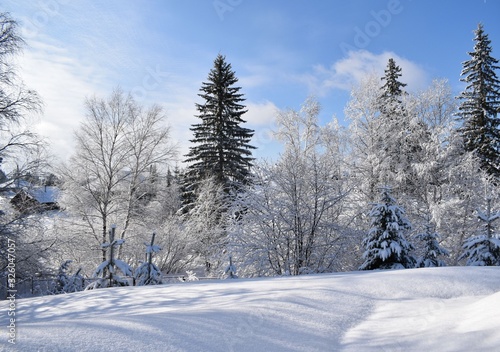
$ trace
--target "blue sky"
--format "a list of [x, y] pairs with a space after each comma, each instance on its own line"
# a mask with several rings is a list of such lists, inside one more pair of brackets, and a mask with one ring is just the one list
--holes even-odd
[[71, 155], [73, 146], [72, 134], [84, 117], [84, 98], [94, 95], [105, 97], [117, 86], [132, 93], [144, 105], [157, 103], [165, 107], [173, 136], [179, 143], [180, 158], [186, 153], [191, 136], [189, 125], [196, 123], [194, 103], [202, 103], [197, 95], [218, 53], [224, 54], [236, 73], [249, 110], [246, 116], [250, 127], [257, 130], [253, 142], [258, 148], [256, 157], [274, 157], [279, 149], [270, 137], [276, 109], [297, 108], [312, 93], [322, 104], [321, 122], [326, 123], [336, 116], [341, 121], [351, 87], [364, 75], [374, 72], [381, 75], [389, 57], [393, 57], [403, 70], [402, 81], [407, 82], [409, 91], [423, 89], [435, 78], [447, 78], [456, 94], [464, 87], [460, 80], [461, 63], [468, 58], [467, 52], [473, 49], [473, 31], [481, 21], [492, 42], [494, 56], [500, 59], [500, 0], [433, 1], [429, 0], [330, 0], [149, 0], [137, 1], [127, 0], [89, 1], [51, 0], [30, 1], [6, 0], [1, 7], [20, 22], [23, 35], [28, 45], [19, 61], [19, 73], [29, 87], [37, 90], [45, 102], [44, 114], [38, 117], [37, 130], [50, 140], [53, 153], [63, 159]]

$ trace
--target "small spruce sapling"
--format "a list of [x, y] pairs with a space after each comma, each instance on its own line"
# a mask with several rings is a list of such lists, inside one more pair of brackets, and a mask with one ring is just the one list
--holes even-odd
[[474, 236], [472, 236], [464, 241], [463, 248], [464, 252], [459, 259], [467, 258], [467, 266], [500, 266], [500, 235], [495, 228], [494, 223], [500, 216], [500, 212], [491, 212], [491, 200], [489, 197], [487, 200], [487, 213], [477, 210], [479, 220], [483, 223], [483, 229], [481, 234]]
[[224, 272], [224, 276], [227, 278], [235, 279], [239, 277], [237, 276], [236, 271], [236, 266], [233, 264], [231, 255], [230, 257], [229, 255], [229, 264], [227, 268], [226, 268]]
[[109, 243], [103, 243], [100, 247], [108, 252], [108, 259], [102, 262], [95, 271], [93, 277], [98, 279], [86, 287], [86, 290], [109, 287], [124, 286], [128, 286], [129, 282], [126, 278], [116, 274], [116, 267], [126, 276], [131, 276], [133, 275], [131, 267], [121, 260], [114, 258], [115, 250], [126, 241], [122, 239], [115, 239], [116, 225], [112, 225], [111, 229], [109, 232]]
[[425, 232], [417, 235], [416, 238], [424, 242], [425, 246], [424, 254], [417, 259], [416, 267], [441, 267], [446, 266], [445, 262], [438, 257], [442, 256], [448, 256], [450, 251], [440, 246], [439, 242], [440, 238], [441, 238], [439, 234], [434, 231], [430, 223], [427, 223]]
[[136, 286], [151, 285], [157, 285], [162, 284], [162, 274], [160, 270], [152, 261], [152, 254], [160, 251], [162, 248], [154, 244], [155, 234], [153, 232], [151, 241], [149, 244], [145, 242], [146, 250], [146, 261], [142, 262], [140, 266], [136, 269], [134, 275], [136, 282]]

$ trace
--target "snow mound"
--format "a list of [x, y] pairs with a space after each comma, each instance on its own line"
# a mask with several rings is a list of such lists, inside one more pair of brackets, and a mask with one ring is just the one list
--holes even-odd
[[[432, 351], [495, 351], [500, 344], [500, 320], [498, 313], [500, 306], [500, 268], [470, 267], [432, 268], [391, 271], [357, 272], [293, 277], [207, 281], [140, 287], [111, 288], [54, 296], [18, 300], [16, 309], [17, 345], [7, 344], [6, 329], [2, 331], [0, 346], [1, 351], [178, 351]], [[7, 311], [8, 301], [0, 302], [0, 310]]]

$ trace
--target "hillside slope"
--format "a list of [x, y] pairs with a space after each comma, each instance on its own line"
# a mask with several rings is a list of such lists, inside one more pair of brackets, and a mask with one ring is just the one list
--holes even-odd
[[[456, 267], [392, 271], [360, 272], [291, 277], [182, 283], [162, 286], [103, 289], [72, 294], [17, 300], [17, 343], [13, 349], [7, 342], [7, 328], [2, 328], [0, 350], [15, 351], [258, 351], [495, 351], [500, 344], [500, 268]], [[6, 313], [8, 301], [0, 302], [0, 310]]]

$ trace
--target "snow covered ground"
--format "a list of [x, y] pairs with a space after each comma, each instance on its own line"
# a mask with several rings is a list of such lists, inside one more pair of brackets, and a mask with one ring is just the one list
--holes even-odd
[[[62, 295], [18, 300], [16, 308], [17, 342], [15, 347], [7, 343], [6, 319], [2, 320], [0, 350], [13, 351], [260, 351], [500, 351], [500, 267], [451, 267], [392, 271], [358, 272], [292, 277], [217, 281], [203, 281], [150, 287], [113, 288]], [[1, 301], [0, 311], [6, 312], [8, 301]]]

